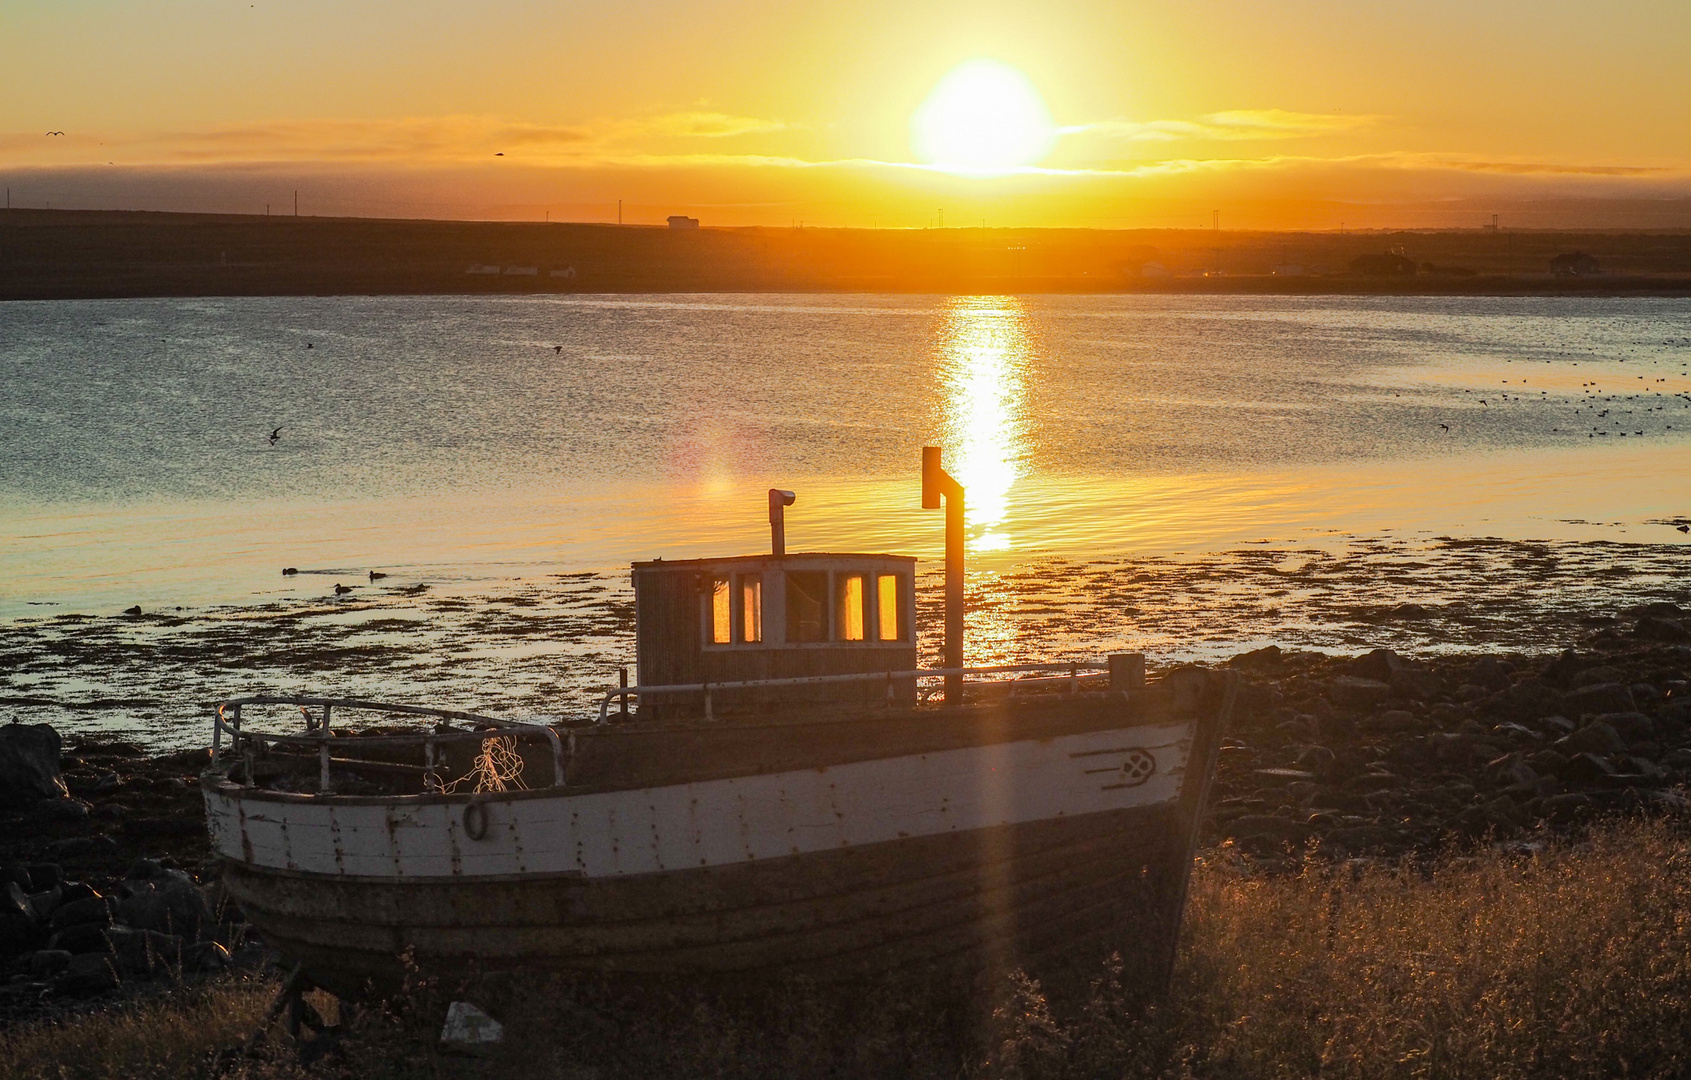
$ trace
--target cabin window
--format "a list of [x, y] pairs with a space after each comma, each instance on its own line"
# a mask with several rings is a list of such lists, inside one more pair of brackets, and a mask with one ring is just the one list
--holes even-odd
[[899, 574], [882, 574], [877, 576], [877, 621], [878, 641], [902, 641], [900, 601], [901, 591]]
[[828, 623], [826, 617], [828, 578], [827, 572], [792, 571], [786, 573], [786, 639], [790, 642], [825, 642]]
[[740, 622], [741, 634], [740, 641], [747, 643], [757, 643], [763, 640], [762, 620], [763, 608], [761, 574], [746, 574], [739, 577], [741, 603]]
[[715, 644], [727, 644], [733, 641], [730, 580], [725, 577], [717, 577], [712, 580], [711, 593], [711, 641]]
[[863, 641], [865, 637], [865, 580], [862, 574], [838, 574], [835, 579], [835, 641]]

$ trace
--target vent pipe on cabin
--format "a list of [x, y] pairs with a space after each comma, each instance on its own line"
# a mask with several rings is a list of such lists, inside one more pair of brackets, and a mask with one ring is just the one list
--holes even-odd
[[768, 492], [769, 519], [771, 530], [772, 553], [776, 556], [785, 555], [784, 508], [794, 503], [796, 499], [795, 492], [772, 488]]
[[[923, 447], [922, 490], [922, 506], [926, 509], [938, 509], [943, 502], [946, 512], [945, 605], [943, 668], [960, 669], [964, 663], [964, 488], [941, 467], [941, 447]], [[960, 704], [962, 699], [962, 675], [945, 676], [945, 701], [948, 706]]]

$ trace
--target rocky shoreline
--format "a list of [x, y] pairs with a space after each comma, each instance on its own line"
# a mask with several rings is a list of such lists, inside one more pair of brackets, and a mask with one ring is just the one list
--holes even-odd
[[[1455, 844], [1491, 843], [1527, 855], [1603, 816], [1633, 812], [1679, 813], [1691, 806], [1681, 790], [1691, 779], [1691, 627], [1686, 612], [1669, 602], [1632, 609], [1560, 653], [1406, 657], [1385, 648], [1347, 657], [1267, 646], [1225, 662], [1244, 679], [1239, 708], [1224, 740], [1205, 827], [1205, 843], [1236, 850], [1263, 872], [1293, 870], [1302, 859], [1393, 859], [1445, 851]], [[0, 733], [0, 1026], [155, 990], [230, 966], [262, 964], [265, 950], [220, 896], [206, 841], [198, 774], [208, 758], [204, 749], [150, 756], [132, 743], [88, 736], [64, 745], [48, 725], [11, 724]]]
[[1266, 647], [1227, 662], [1246, 677], [1245, 707], [1225, 739], [1209, 806], [1206, 837], [1271, 861], [1308, 850], [1330, 857], [1397, 856], [1440, 849], [1460, 840], [1518, 841], [1527, 835], [1565, 831], [1602, 814], [1632, 810], [1683, 811], [1689, 805], [1680, 788], [1691, 780], [1691, 633], [1678, 606], [1648, 604], [1553, 657], [1512, 654], [1411, 660], [1383, 648], [1350, 658]]

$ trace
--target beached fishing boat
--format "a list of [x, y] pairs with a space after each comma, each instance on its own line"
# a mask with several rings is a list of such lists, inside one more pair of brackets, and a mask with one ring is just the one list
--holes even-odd
[[[962, 494], [931, 452], [924, 464], [924, 505], [948, 504], [945, 668], [918, 669], [913, 558], [880, 554], [786, 553], [782, 514], [792, 495], [772, 490], [770, 555], [634, 564], [639, 682], [607, 687], [595, 716], [548, 727], [432, 708], [324, 698], [251, 697], [223, 702], [214, 725], [214, 764], [202, 779], [211, 837], [226, 888], [262, 936], [317, 984], [345, 995], [395, 982], [404, 962], [447, 973], [538, 967], [639, 976], [793, 972], [824, 981], [938, 968], [1037, 970], [1113, 948], [1154, 978], [1171, 960], [1202, 805], [1234, 687], [1228, 677], [1196, 667], [1173, 670], [1147, 685], [1142, 657], [969, 669], [962, 663]], [[303, 730], [259, 729], [279, 708], [305, 720]], [[344, 735], [348, 710], [367, 710], [382, 726]]]

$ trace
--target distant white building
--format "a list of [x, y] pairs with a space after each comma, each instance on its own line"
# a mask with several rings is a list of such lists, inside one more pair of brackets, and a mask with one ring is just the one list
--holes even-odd
[[491, 275], [496, 276], [501, 273], [501, 268], [497, 265], [471, 264], [465, 273], [469, 275]]
[[565, 268], [548, 270], [548, 275], [552, 278], [560, 278], [573, 279], [578, 275], [575, 267], [570, 266]]
[[700, 220], [683, 215], [672, 215], [667, 218], [669, 228], [673, 230], [685, 230], [689, 229], [696, 230], [700, 227]]
[[532, 266], [518, 266], [514, 265], [504, 267], [503, 273], [508, 276], [538, 276], [538, 267]]

